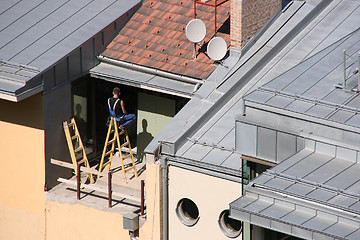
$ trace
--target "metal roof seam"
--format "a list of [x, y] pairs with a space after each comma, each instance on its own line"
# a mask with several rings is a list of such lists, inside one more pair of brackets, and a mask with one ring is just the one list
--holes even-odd
[[[328, 236], [336, 239], [347, 240], [346, 238], [323, 232], [324, 231], [321, 231], [313, 229], [292, 223], [266, 215], [247, 210], [243, 208], [237, 208], [236, 206], [232, 206], [233, 209], [247, 213], [251, 215], [256, 215], [270, 220], [270, 225], [272, 220], [273, 221], [278, 222], [291, 226], [291, 228], [295, 227], [309, 231], [313, 233], [314, 232], [318, 233], [322, 235]], [[294, 229], [290, 230], [293, 231], [293, 230]], [[316, 217], [315, 215], [314, 217]], [[308, 220], [310, 220], [309, 218]], [[299, 237], [301, 237], [300, 235]], [[312, 239], [314, 239], [313, 237]]]
[[323, 203], [323, 202], [305, 197], [298, 196], [294, 194], [286, 192], [281, 191], [281, 190], [259, 184], [252, 183], [250, 186], [248, 185], [245, 190], [261, 195], [262, 195], [276, 199], [280, 199], [283, 201], [295, 204], [302, 205], [307, 205], [307, 208], [311, 209], [315, 211], [326, 212], [333, 215], [338, 216], [333, 213], [339, 214], [338, 215], [356, 222], [360, 224], [359, 212], [349, 209], [344, 208], [340, 206], [329, 203]]

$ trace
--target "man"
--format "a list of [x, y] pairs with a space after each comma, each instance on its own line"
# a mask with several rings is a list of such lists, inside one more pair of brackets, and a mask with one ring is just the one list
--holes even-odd
[[120, 99], [120, 95], [121, 93], [120, 88], [116, 87], [113, 90], [113, 97], [108, 99], [108, 103], [110, 115], [111, 117], [115, 117], [117, 122], [121, 124], [119, 127], [122, 130], [129, 124], [137, 118], [134, 114], [127, 114], [126, 110], [125, 109], [123, 100]]

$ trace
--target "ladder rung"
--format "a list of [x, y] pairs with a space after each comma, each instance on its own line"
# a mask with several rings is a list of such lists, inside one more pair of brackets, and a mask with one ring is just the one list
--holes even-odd
[[116, 138], [115, 138], [111, 140], [109, 141], [108, 141], [107, 145], [109, 145], [116, 141]]
[[82, 163], [86, 162], [86, 159], [84, 158], [78, 162], [78, 164], [82, 164]]
[[125, 172], [127, 172], [131, 170], [135, 169], [135, 166], [131, 166], [133, 167], [130, 167], [126, 169], [125, 168]]
[[76, 147], [75, 152], [79, 152], [79, 151], [83, 150], [83, 146], [82, 148], [81, 146], [77, 148]]
[[132, 156], [133, 155], [129, 154], [124, 157], [122, 158], [124, 159], [128, 158]]
[[74, 126], [74, 123], [72, 122], [70, 123], [68, 123], [68, 125], [69, 127]]
[[109, 150], [111, 151], [106, 152], [104, 156], [106, 156], [110, 154], [111, 153], [113, 153], [113, 150]]
[[80, 136], [76, 134], [77, 135], [72, 136], [72, 140], [76, 139]]
[[122, 144], [121, 147], [121, 148], [125, 146], [129, 145], [129, 142], [126, 142]]
[[108, 133], [112, 134], [111, 133], [115, 132], [115, 130], [112, 130]]

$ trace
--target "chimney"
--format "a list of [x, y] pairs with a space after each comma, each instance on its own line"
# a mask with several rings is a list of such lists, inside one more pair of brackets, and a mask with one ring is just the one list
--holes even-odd
[[234, 49], [241, 50], [249, 41], [274, 15], [277, 11], [281, 9], [281, 0], [231, 0], [231, 15], [230, 19], [231, 21], [230, 25], [231, 47]]

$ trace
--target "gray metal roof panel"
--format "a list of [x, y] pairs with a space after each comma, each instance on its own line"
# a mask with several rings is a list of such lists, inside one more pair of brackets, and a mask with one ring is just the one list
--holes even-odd
[[[202, 159], [202, 162], [204, 162], [215, 165], [221, 165], [225, 158], [226, 160], [232, 153], [228, 151], [219, 149], [217, 148], [213, 148], [215, 149], [210, 150], [208, 154]], [[240, 159], [239, 160], [240, 162]]]
[[345, 237], [348, 239], [352, 239], [347, 237], [350, 234], [359, 229], [359, 224], [354, 224], [348, 220], [341, 220], [340, 218], [339, 222], [336, 223], [323, 231], [326, 233], [330, 233], [328, 234], [336, 235], [340, 236]]
[[360, 171], [360, 165], [358, 164], [352, 164], [351, 167], [339, 169], [339, 170], [338, 174], [329, 180], [324, 183], [327, 185], [329, 185], [334, 187], [338, 189], [346, 189], [359, 180], [353, 176], [357, 176]]
[[[48, 17], [51, 18], [51, 14], [58, 8], [67, 2], [66, 0], [56, 1], [57, 2], [50, 1], [46, 1], [36, 6], [32, 9], [27, 12], [15, 21], [12, 22], [11, 27], [7, 26], [2, 32], [3, 36], [0, 40], [0, 45], [3, 46], [6, 44], [9, 44], [14, 40], [24, 34], [29, 36], [32, 27], [36, 26], [40, 22], [45, 20], [44, 18]], [[51, 19], [45, 19], [50, 21], [49, 26], [53, 25]], [[30, 41], [32, 39], [29, 39], [29, 43]]]
[[354, 115], [350, 118], [347, 120], [346, 120], [345, 124], [351, 125], [356, 127], [360, 127], [360, 118], [359, 114], [355, 114], [357, 115]]
[[337, 195], [337, 193], [329, 191], [325, 189], [319, 189], [313, 186], [312, 185], [313, 190], [310, 192], [303, 195], [311, 199], [319, 201], [326, 202], [330, 199], [331, 199]]
[[290, 103], [294, 101], [294, 100], [287, 97], [279, 96], [274, 96], [265, 103], [275, 107], [283, 108], [290, 104]]
[[315, 182], [320, 183], [326, 182], [329, 179], [337, 175], [339, 169], [345, 169], [353, 164], [353, 163], [349, 161], [345, 161], [342, 159], [336, 158], [332, 159], [310, 173], [304, 177], [304, 179]]
[[272, 188], [274, 188], [282, 190], [286, 189], [294, 183], [287, 180], [288, 179], [277, 178], [273, 178], [266, 182], [266, 186]]
[[26, 85], [23, 83], [6, 80], [1, 78], [1, 74], [0, 77], [0, 90], [7, 92], [13, 93], [17, 90]]
[[312, 103], [305, 102], [298, 100], [294, 100], [287, 106], [284, 108], [286, 109], [293, 112], [305, 112], [310, 109], [313, 105]]
[[304, 161], [304, 160], [298, 162], [294, 164], [283, 172], [285, 174], [302, 178], [302, 177], [306, 176], [311, 172], [318, 167], [319, 167], [325, 163], [333, 158], [333, 156], [326, 155], [317, 153], [314, 153], [310, 155], [305, 159], [315, 159], [311, 161], [311, 166], [308, 161]]
[[218, 146], [222, 147], [223, 146], [225, 147], [226, 145], [226, 148], [231, 150], [234, 149], [235, 149], [235, 142], [233, 138], [234, 138], [235, 132], [235, 127], [234, 127], [227, 133], [225, 132], [226, 135], [224, 136], [218, 144]]
[[[281, 201], [280, 201], [276, 199], [274, 202], [274, 204], [262, 211], [260, 213], [268, 216], [272, 216], [274, 218], [280, 219], [291, 212], [295, 210], [295, 205], [287, 202]], [[277, 201], [279, 202], [276, 202]]]
[[130, 69], [125, 67], [122, 67], [107, 63], [102, 62], [97, 66], [91, 69], [90, 72], [93, 75], [109, 79], [113, 79], [113, 81], [122, 81], [123, 84], [137, 85], [139, 87], [148, 87], [174, 93], [175, 94], [180, 94], [190, 96], [193, 94], [195, 84], [191, 83], [159, 76], [152, 74]]
[[300, 225], [312, 218], [316, 215], [316, 212], [314, 210], [310, 211], [308, 210], [310, 209], [304, 209], [306, 208], [297, 206], [295, 210], [290, 212], [286, 215], [281, 218], [281, 220], [294, 224]]
[[[16, 65], [25, 65], [36, 68], [40, 71], [34, 76], [25, 72], [19, 72], [13, 76], [14, 80], [21, 80], [21, 75], [29, 77], [28, 81], [32, 81], [32, 77], [34, 77], [47, 69], [57, 63], [92, 37], [140, 2], [139, 0], [96, 0], [92, 1], [88, 0], [63, 0], [57, 1], [53, 0], [45, 1], [36, 1], [13, 1], [2, 4], [3, 11], [0, 12], [0, 58]], [[18, 90], [20, 88], [2, 85], [4, 89], [15, 94], [14, 88]]]
[[359, 201], [359, 200], [354, 198], [350, 198], [346, 196], [338, 195], [339, 196], [335, 196], [327, 201], [331, 204], [332, 204], [345, 207], [346, 208], [347, 208], [355, 203]]
[[[182, 156], [182, 157], [187, 158], [194, 159], [192, 160], [202, 161], [203, 159], [207, 154], [211, 149], [212, 151], [212, 147], [208, 146], [204, 146], [200, 144], [195, 144], [187, 150]], [[204, 149], [205, 147], [205, 151]]]
[[232, 169], [237, 170], [241, 170], [241, 162], [242, 162], [240, 158], [242, 156], [238, 153], [234, 153], [236, 152], [233, 153], [221, 163], [221, 166]]
[[286, 193], [287, 192], [291, 194], [303, 196], [308, 194], [312, 192], [315, 188], [312, 186], [305, 185], [301, 183], [294, 183], [286, 189]]
[[[333, 94], [332, 97], [327, 97], [335, 92], [334, 84], [341, 82], [342, 74], [342, 62], [341, 55], [344, 48], [347, 49], [348, 54], [355, 57], [355, 53], [359, 50], [357, 46], [360, 38], [360, 30], [357, 30], [313, 56], [309, 58], [284, 74], [288, 77], [280, 76], [270, 82], [260, 89], [249, 94], [244, 98], [249, 101], [254, 101], [261, 104], [264, 104], [264, 98], [268, 98], [270, 93], [279, 98], [278, 91], [283, 97], [291, 99], [298, 100], [287, 105], [282, 105], [277, 102], [267, 101], [266, 104], [275, 107], [281, 108], [316, 117], [326, 119], [331, 116], [336, 109], [336, 105], [343, 104], [350, 107], [359, 105], [360, 98], [352, 96], [353, 100], [350, 103], [344, 102], [344, 93], [337, 97]], [[330, 105], [327, 103], [318, 105], [318, 100], [328, 101], [331, 99]], [[352, 120], [348, 124], [357, 126], [357, 123]], [[297, 98], [304, 96], [307, 100], [306, 101]], [[262, 89], [267, 89], [267, 92], [259, 91]], [[356, 63], [356, 59], [351, 61]], [[336, 118], [332, 118], [334, 121]]]
[[326, 214], [326, 216], [320, 216], [318, 215], [310, 219], [301, 225], [307, 228], [309, 228], [320, 231], [323, 231], [331, 226], [336, 223], [337, 220], [335, 215]]

